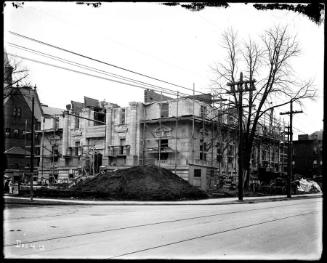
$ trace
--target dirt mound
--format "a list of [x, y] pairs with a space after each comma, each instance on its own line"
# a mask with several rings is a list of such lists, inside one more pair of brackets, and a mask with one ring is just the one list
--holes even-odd
[[207, 194], [201, 190], [191, 185], [187, 182], [173, 173], [166, 169], [153, 166], [137, 166], [126, 169], [122, 169], [114, 172], [109, 172], [91, 179], [81, 182], [72, 188], [71, 190], [79, 192], [95, 192], [106, 196], [111, 199], [113, 198], [119, 200], [175, 200], [198, 199], [208, 198]]

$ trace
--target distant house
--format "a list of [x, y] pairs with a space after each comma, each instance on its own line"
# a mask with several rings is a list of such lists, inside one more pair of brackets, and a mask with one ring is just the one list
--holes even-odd
[[[7, 173], [15, 172], [16, 175], [22, 175], [26, 166], [29, 166], [30, 162], [28, 158], [30, 155], [31, 135], [27, 133], [31, 131], [32, 109], [32, 97], [34, 97], [34, 119], [35, 129], [40, 129], [42, 112], [41, 105], [36, 89], [26, 86], [22, 86], [12, 85], [12, 81], [13, 68], [10, 64], [6, 55], [5, 54], [4, 67], [4, 91], [3, 98], [4, 120], [4, 131], [5, 141], [4, 139], [5, 168]], [[37, 165], [37, 159], [35, 159], [35, 165]], [[37, 137], [34, 143], [37, 144]]]
[[294, 155], [293, 159], [294, 163], [294, 172], [301, 175], [305, 177], [313, 177], [322, 175], [322, 166], [323, 162], [322, 157], [322, 131], [317, 131], [310, 135], [304, 134], [298, 136], [298, 140], [293, 142], [294, 147]]

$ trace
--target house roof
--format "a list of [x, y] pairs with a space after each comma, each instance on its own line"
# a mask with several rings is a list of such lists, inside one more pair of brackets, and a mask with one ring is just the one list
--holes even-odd
[[15, 146], [9, 149], [4, 152], [5, 154], [18, 155], [28, 155], [31, 153], [27, 150], [26, 150], [19, 146]]
[[97, 107], [98, 109], [99, 105], [99, 101], [95, 99], [84, 96], [84, 103], [85, 107]]
[[32, 98], [34, 95], [34, 115], [36, 119], [40, 122], [41, 122], [41, 118], [43, 114], [43, 112], [39, 98], [36, 89], [32, 89], [31, 87], [26, 86], [22, 86], [20, 87], [13, 87], [9, 89], [7, 89], [8, 94], [13, 88], [14, 90], [15, 91], [10, 94], [12, 95], [7, 96], [4, 101], [3, 103], [4, 105], [10, 100], [11, 96], [15, 96], [20, 95], [23, 97], [31, 111], [32, 111]]
[[173, 98], [166, 96], [165, 96], [154, 91], [150, 89], [146, 89], [145, 91], [144, 89], [144, 103], [155, 102], [170, 100]]
[[53, 116], [54, 115], [59, 115], [63, 114], [64, 110], [65, 109], [61, 109], [52, 107], [44, 106], [43, 104], [42, 109], [44, 114], [47, 115]]
[[41, 103], [38, 96], [37, 90], [30, 87], [20, 87], [19, 89], [28, 105], [31, 110], [32, 110], [32, 98], [34, 95], [34, 112], [35, 118], [39, 121], [41, 121], [41, 118], [43, 114], [43, 109], [42, 111]]
[[193, 95], [185, 97], [186, 98], [194, 99], [200, 101], [210, 104], [212, 103], [212, 95], [209, 93], [205, 94], [195, 95]]
[[72, 112], [76, 114], [80, 113], [84, 107], [84, 104], [80, 102], [72, 101], [71, 102], [72, 108]]

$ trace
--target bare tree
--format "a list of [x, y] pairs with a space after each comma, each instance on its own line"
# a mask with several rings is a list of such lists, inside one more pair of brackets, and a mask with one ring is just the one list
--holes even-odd
[[29, 77], [29, 73], [28, 69], [21, 64], [21, 61], [17, 61], [13, 59], [9, 60], [5, 53], [4, 70], [4, 84], [3, 99], [4, 99], [12, 95], [16, 94], [19, 89], [19, 87], [27, 86], [31, 86], [31, 84], [28, 77]]
[[[256, 80], [255, 85], [256, 89], [244, 95], [244, 106], [242, 123], [243, 129], [243, 174], [246, 189], [249, 186], [251, 153], [257, 132], [257, 128], [260, 123], [261, 118], [268, 112], [274, 109], [288, 104], [292, 101], [301, 105], [301, 99], [308, 98], [314, 99], [316, 93], [311, 80], [307, 81], [299, 81], [295, 75], [291, 65], [292, 59], [300, 54], [299, 46], [295, 36], [290, 35], [286, 27], [281, 27], [277, 26], [268, 30], [256, 41], [250, 39], [241, 43], [239, 43], [237, 33], [231, 29], [227, 31], [223, 34], [223, 48], [227, 51], [227, 56], [224, 63], [220, 63], [213, 69], [216, 77], [213, 81], [216, 89], [216, 93], [226, 96], [225, 94], [230, 91], [227, 82], [234, 83], [241, 72], [251, 81]], [[235, 106], [239, 104], [237, 94], [233, 91], [232, 96]]]

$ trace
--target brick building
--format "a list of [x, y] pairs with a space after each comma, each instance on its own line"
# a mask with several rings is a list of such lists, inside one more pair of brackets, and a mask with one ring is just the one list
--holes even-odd
[[293, 164], [294, 174], [296, 173], [301, 175], [307, 178], [311, 178], [322, 175], [322, 166], [323, 162], [322, 157], [322, 131], [318, 131], [310, 135], [306, 134], [299, 135], [297, 141], [293, 141], [293, 147], [294, 151], [293, 156]]
[[[30, 154], [31, 134], [25, 134], [31, 131], [32, 109], [32, 97], [34, 97], [34, 123], [36, 129], [40, 127], [42, 112], [40, 101], [36, 89], [26, 86], [12, 85], [13, 79], [12, 75], [13, 73], [13, 68], [9, 63], [9, 61], [5, 52], [4, 71], [4, 91], [3, 98], [4, 120], [4, 133], [5, 137], [4, 144], [5, 164], [6, 174], [15, 176], [17, 179], [22, 177], [26, 168], [30, 166]], [[38, 166], [38, 161], [35, 157], [34, 163]]]

